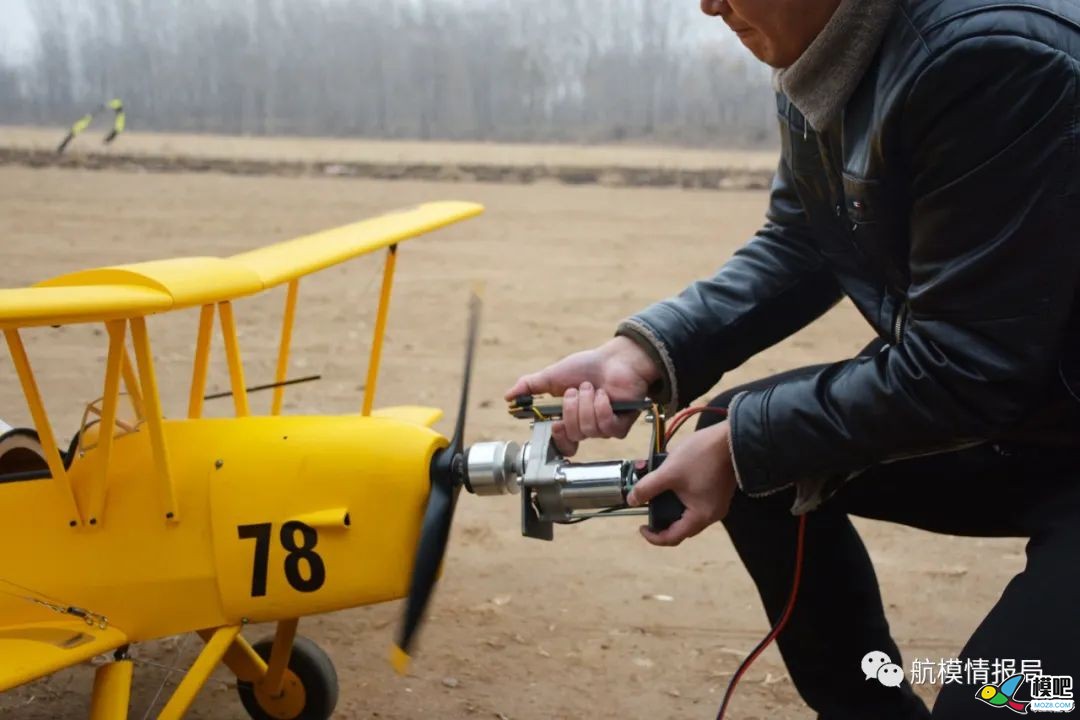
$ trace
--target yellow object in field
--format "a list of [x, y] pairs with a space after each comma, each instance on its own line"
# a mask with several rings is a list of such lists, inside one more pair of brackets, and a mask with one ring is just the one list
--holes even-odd
[[[296, 618], [400, 598], [406, 594], [430, 488], [432, 459], [449, 441], [430, 428], [442, 411], [415, 406], [371, 410], [398, 242], [479, 214], [480, 206], [467, 203], [433, 203], [227, 258], [181, 258], [74, 272], [28, 288], [0, 290], [0, 323], [36, 427], [17, 431], [30, 438], [42, 457], [30, 470], [0, 467], [0, 545], [10, 549], [0, 570], [0, 692], [114, 650], [116, 661], [99, 667], [90, 710], [92, 719], [126, 716], [133, 668], [126, 658], [127, 645], [179, 633], [199, 632], [206, 647], [159, 715], [180, 718], [219, 661], [235, 672], [246, 709], [276, 717], [322, 717], [333, 710], [327, 661], [308, 641], [295, 640]], [[388, 253], [363, 415], [280, 417], [300, 278], [305, 275], [382, 248]], [[102, 322], [109, 342], [103, 385], [88, 389], [86, 419], [70, 445], [61, 445], [49, 422], [39, 385], [19, 332], [25, 327]], [[247, 395], [232, 300], [288, 283], [277, 365], [277, 385], [269, 416], [253, 414]], [[154, 313], [200, 307], [188, 418], [163, 418], [146, 316]], [[219, 316], [237, 417], [206, 419], [201, 415], [215, 315]], [[238, 631], [249, 622], [279, 622], [279, 633], [270, 645], [250, 646]]]
[[62, 154], [70, 142], [89, 127], [98, 113], [105, 111], [112, 111], [114, 115], [113, 127], [103, 140], [103, 144], [111, 144], [126, 128], [126, 114], [122, 100], [115, 98], [104, 103], [92, 112], [81, 117], [73, 123], [68, 133], [57, 148], [57, 154]]

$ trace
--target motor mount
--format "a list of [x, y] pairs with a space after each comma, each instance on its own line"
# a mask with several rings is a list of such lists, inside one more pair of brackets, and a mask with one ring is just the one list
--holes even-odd
[[553, 540], [553, 524], [572, 524], [594, 517], [617, 517], [631, 515], [649, 515], [651, 529], [658, 530], [668, 527], [682, 515], [683, 506], [672, 493], [661, 502], [653, 501], [648, 509], [630, 508], [625, 501], [634, 485], [649, 472], [657, 468], [666, 456], [662, 449], [663, 419], [659, 409], [649, 401], [638, 403], [619, 403], [621, 412], [648, 410], [654, 436], [648, 460], [642, 464], [626, 459], [596, 462], [575, 463], [562, 456], [552, 439], [552, 427], [561, 417], [561, 405], [539, 405], [520, 397], [509, 410], [515, 417], [532, 419], [532, 433], [529, 442], [521, 446], [511, 441], [482, 442], [470, 446], [466, 452], [466, 488], [478, 496], [521, 495], [522, 532], [526, 537]]

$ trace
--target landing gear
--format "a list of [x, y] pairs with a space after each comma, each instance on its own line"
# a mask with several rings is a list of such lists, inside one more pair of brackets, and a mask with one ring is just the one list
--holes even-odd
[[[329, 657], [313, 641], [297, 636], [293, 642], [292, 649], [284, 675], [281, 692], [273, 696], [257, 683], [239, 682], [237, 688], [242, 704], [253, 720], [328, 720], [332, 715], [337, 702], [339, 689], [336, 671]], [[274, 639], [268, 638], [253, 644], [253, 649], [260, 657], [269, 662]]]

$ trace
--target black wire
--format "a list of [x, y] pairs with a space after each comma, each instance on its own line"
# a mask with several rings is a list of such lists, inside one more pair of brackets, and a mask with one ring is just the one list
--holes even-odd
[[[569, 520], [562, 523], [568, 525], [581, 523], [591, 519], [596, 516], [592, 516], [588, 517], [583, 517]], [[599, 515], [611, 513], [624, 508], [620, 506], [613, 506], [599, 511], [595, 514]]]
[[[321, 380], [322, 375], [312, 375], [309, 376], [245, 388], [245, 393], [252, 393], [272, 389]], [[211, 394], [204, 396], [203, 400], [210, 400], [219, 399], [232, 396], [234, 392], [230, 391]]]

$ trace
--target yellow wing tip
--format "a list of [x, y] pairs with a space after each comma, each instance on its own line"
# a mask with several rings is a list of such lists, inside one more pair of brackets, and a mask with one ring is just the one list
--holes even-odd
[[398, 675], [403, 676], [407, 673], [411, 660], [410, 656], [396, 644], [391, 646], [390, 660], [390, 664]]

